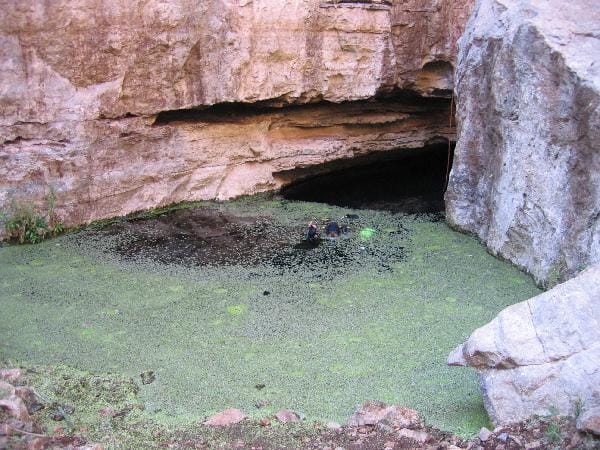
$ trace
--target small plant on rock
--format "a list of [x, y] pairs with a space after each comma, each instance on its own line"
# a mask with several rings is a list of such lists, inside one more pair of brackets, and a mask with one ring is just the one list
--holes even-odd
[[52, 188], [47, 198], [47, 210], [46, 214], [42, 213], [32, 204], [28, 202], [21, 202], [13, 201], [9, 212], [0, 217], [4, 223], [4, 227], [10, 239], [18, 241], [21, 244], [28, 243], [35, 244], [49, 237], [58, 235], [64, 231], [64, 225], [59, 219], [55, 211], [55, 196], [54, 191]]
[[547, 440], [551, 444], [559, 444], [562, 440], [562, 436], [559, 423], [553, 420], [551, 420], [548, 424], [547, 428], [545, 432], [545, 436]]
[[34, 209], [29, 205], [20, 205], [14, 209], [14, 212], [5, 220], [5, 227], [10, 239], [17, 239], [21, 244], [27, 242], [32, 243], [36, 243], [44, 239], [47, 233], [48, 224], [43, 216], [37, 215]]

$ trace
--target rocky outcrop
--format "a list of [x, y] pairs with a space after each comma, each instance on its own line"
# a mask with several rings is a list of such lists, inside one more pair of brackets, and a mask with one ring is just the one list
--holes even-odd
[[78, 436], [70, 436], [60, 435], [56, 429], [53, 435], [45, 434], [45, 430], [41, 423], [40, 416], [36, 417], [36, 412], [51, 406], [39, 403], [37, 399], [42, 400], [32, 387], [20, 385], [21, 369], [0, 369], [0, 449], [41, 449], [104, 450], [103, 446], [99, 444], [84, 445], [84, 441]]
[[448, 220], [456, 226], [480, 236], [492, 251], [531, 272], [540, 283], [548, 286], [569, 278], [591, 264], [600, 262], [600, 73], [597, 59], [600, 52], [600, 4], [595, 0], [557, 1], [480, 0], [461, 40], [457, 72], [457, 115], [459, 134], [454, 163], [446, 198]]
[[429, 142], [454, 137], [447, 127], [456, 38], [462, 31], [473, 0], [381, 1], [307, 0], [113, 1], [108, 3], [91, 0], [41, 2], [6, 0], [0, 22], [0, 206], [4, 210], [14, 197], [41, 203], [50, 186], [56, 192], [57, 211], [69, 225], [183, 200], [226, 198], [276, 188], [288, 180], [276, 176], [277, 172], [391, 148], [418, 148]]
[[[465, 343], [455, 349], [448, 359], [449, 365], [465, 365], [473, 367], [479, 371], [485, 406], [495, 424], [515, 423], [532, 415], [564, 414], [573, 416], [580, 412], [597, 411], [600, 406], [600, 264], [586, 270], [576, 277], [530, 300], [510, 306], [504, 310], [491, 322], [475, 331]], [[594, 423], [594, 417], [588, 417], [584, 422], [589, 426]]]
[[60, 215], [70, 224], [81, 223], [104, 217], [118, 216], [153, 206], [197, 199], [222, 199], [274, 189], [293, 180], [287, 171], [374, 152], [404, 148], [417, 148], [453, 137], [446, 122], [450, 108], [444, 101], [428, 100], [392, 100], [343, 104], [312, 105], [265, 110], [245, 109], [237, 107], [160, 115], [156, 118], [134, 117], [117, 120], [97, 120], [60, 125], [76, 127], [77, 137], [71, 138], [68, 129], [53, 130], [64, 136], [57, 141], [39, 139], [38, 130], [47, 126], [24, 126], [18, 139], [0, 149], [0, 157], [4, 163], [0, 168], [0, 182], [7, 203], [11, 192], [28, 199], [43, 196], [50, 183], [55, 187]]

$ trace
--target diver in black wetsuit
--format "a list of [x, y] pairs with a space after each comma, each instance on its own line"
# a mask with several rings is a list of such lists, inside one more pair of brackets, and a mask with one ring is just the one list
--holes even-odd
[[340, 235], [341, 229], [340, 231], [340, 227], [337, 222], [333, 221], [329, 221], [326, 226], [325, 229], [325, 233], [327, 237], [332, 238], [336, 238]]
[[318, 225], [317, 224], [315, 220], [309, 222], [305, 235], [305, 239], [303, 240], [310, 242], [314, 242], [318, 241], [319, 237]]

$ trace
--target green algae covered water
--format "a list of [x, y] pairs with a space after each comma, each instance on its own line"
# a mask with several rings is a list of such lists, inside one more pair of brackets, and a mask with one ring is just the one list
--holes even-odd
[[[466, 436], [488, 423], [474, 370], [446, 367], [446, 355], [476, 328], [490, 321], [502, 308], [540, 293], [530, 277], [490, 255], [475, 238], [452, 231], [444, 222], [431, 215], [405, 215], [254, 197], [226, 203], [199, 203], [170, 214], [160, 211], [147, 218], [71, 234], [33, 246], [7, 246], [0, 248], [0, 361], [30, 365], [65, 365], [92, 372], [108, 372], [137, 379], [148, 416], [176, 423], [188, 423], [229, 407], [238, 407], [253, 417], [263, 417], [281, 408], [296, 410], [310, 421], [345, 421], [357, 405], [371, 398], [418, 409], [430, 425]], [[315, 249], [297, 248], [305, 223], [314, 218], [322, 222], [333, 217], [349, 229], [336, 241], [325, 240]], [[151, 384], [141, 384], [140, 373], [153, 370], [156, 379]]]

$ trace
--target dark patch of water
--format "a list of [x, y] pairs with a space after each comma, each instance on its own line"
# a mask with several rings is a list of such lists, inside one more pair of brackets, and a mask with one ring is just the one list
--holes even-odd
[[[114, 223], [100, 230], [87, 232], [109, 243], [107, 250], [128, 261], [149, 260], [163, 264], [174, 264], [188, 267], [240, 265], [247, 267], [268, 266], [273, 274], [290, 273], [301, 275], [327, 276], [351, 270], [357, 270], [357, 264], [375, 265], [381, 270], [390, 270], [388, 263], [390, 258], [397, 260], [404, 256], [404, 246], [387, 242], [384, 250], [360, 239], [361, 222], [359, 216], [353, 215], [347, 224], [342, 224], [347, 231], [336, 239], [325, 238], [312, 241], [303, 240], [304, 225], [285, 226], [268, 217], [243, 217], [209, 208], [181, 209], [164, 215]], [[400, 225], [394, 234], [408, 234], [407, 230]]]

